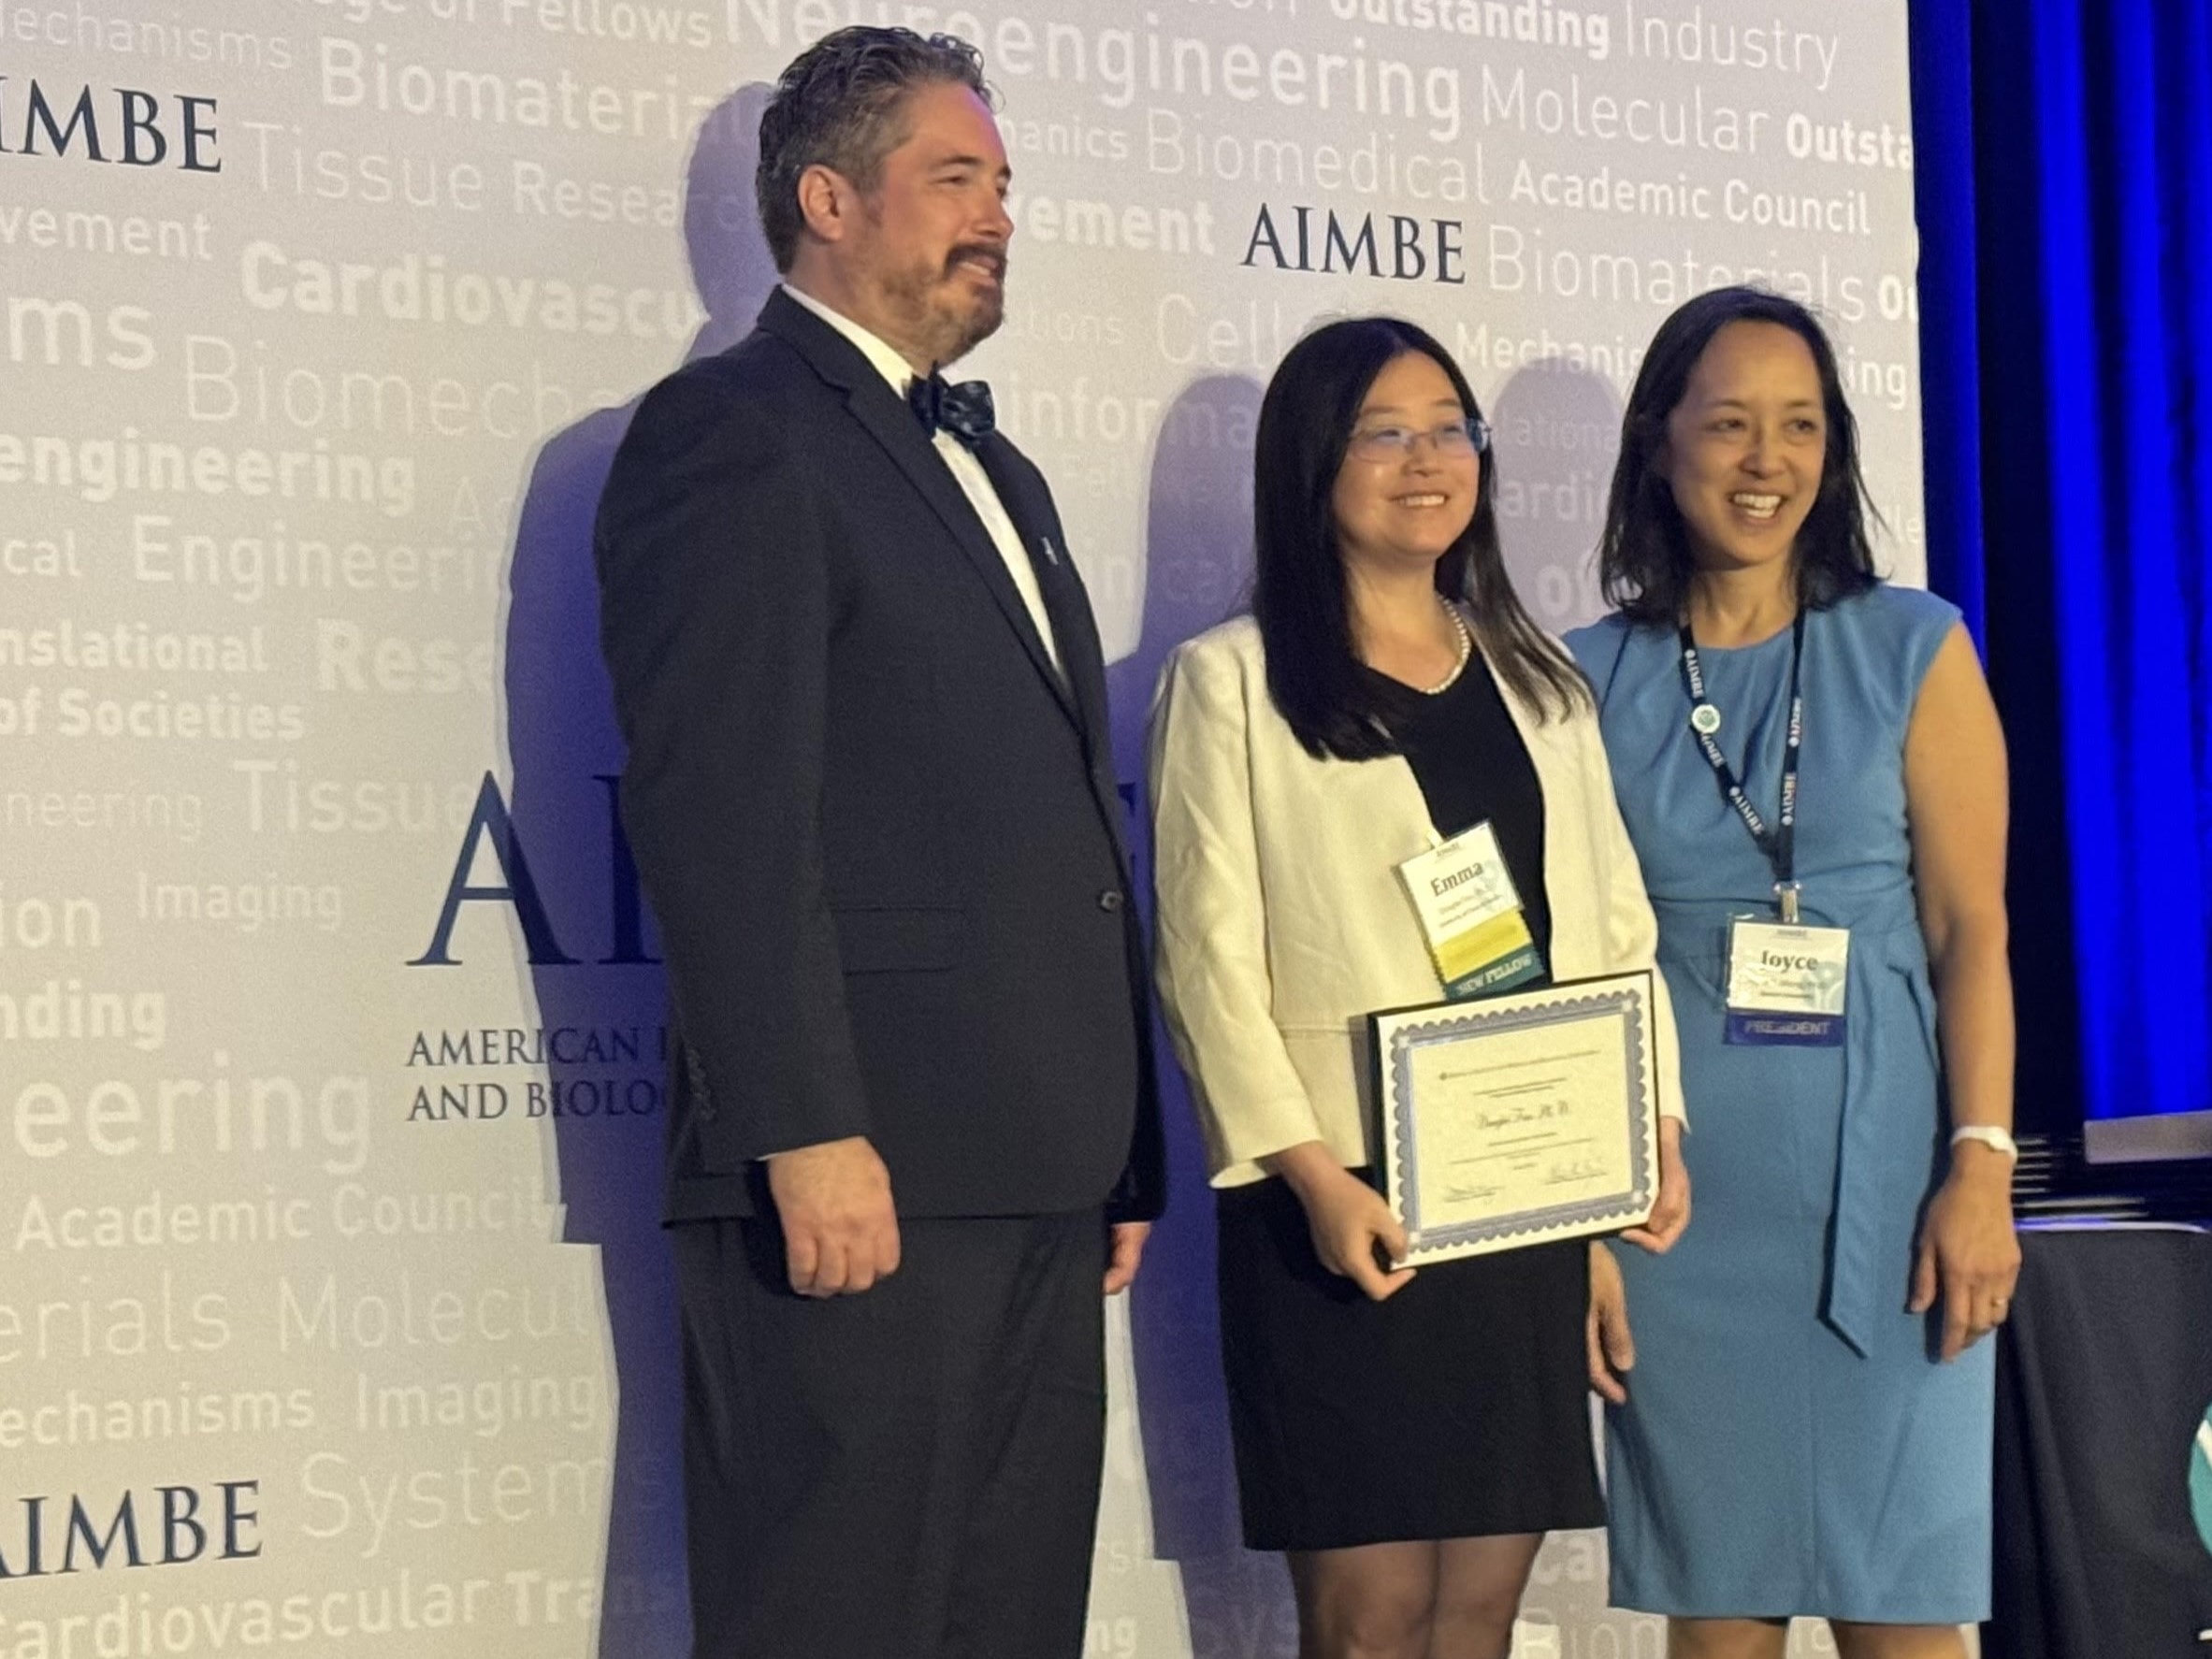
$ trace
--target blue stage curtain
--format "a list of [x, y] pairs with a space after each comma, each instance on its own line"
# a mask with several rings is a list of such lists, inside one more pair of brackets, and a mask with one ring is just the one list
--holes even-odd
[[2049, 1129], [2095, 1118], [2212, 1108], [2212, 615], [2205, 603], [2212, 535], [2212, 7], [2205, 0], [1912, 0], [1915, 126], [1931, 585], [1962, 606], [1986, 652], [2015, 763], [2013, 915], [2022, 1010], [2022, 1121]]

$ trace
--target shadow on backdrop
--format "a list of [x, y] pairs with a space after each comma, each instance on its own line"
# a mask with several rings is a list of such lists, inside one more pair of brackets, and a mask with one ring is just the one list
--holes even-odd
[[[622, 753], [600, 649], [591, 529], [605, 480], [637, 403], [598, 411], [547, 440], [536, 457], [516, 521], [504, 665], [513, 825], [565, 962], [531, 962], [540, 1027], [571, 1034], [548, 1067], [565, 1241], [598, 1246], [619, 1395], [598, 1649], [600, 1659], [679, 1659], [690, 1650], [683, 1541], [679, 1344], [672, 1272], [659, 1224], [663, 1197], [662, 1029], [667, 993], [657, 944], [614, 809]], [[692, 280], [707, 317], [684, 356], [687, 362], [722, 351], [746, 333], [777, 276], [758, 225], [752, 192], [759, 119], [770, 89], [752, 83], [728, 96], [703, 122], [685, 178], [685, 233]]]
[[1494, 429], [1499, 526], [1505, 561], [1518, 596], [1537, 623], [1555, 635], [1595, 620], [1607, 610], [1598, 593], [1596, 550], [1602, 531], [1623, 409], [1620, 395], [1604, 376], [1550, 357], [1514, 372], [1486, 412]]
[[[1184, 1082], [1158, 1031], [1172, 1199], [1150, 1242], [1131, 1307], [1132, 1338], [1148, 1486], [1157, 1554], [1179, 1566], [1195, 1659], [1288, 1659], [1295, 1651], [1295, 1618], [1280, 1560], [1242, 1550], [1221, 1364], [1214, 1273], [1215, 1228], [1205, 1159]], [[1139, 641], [1107, 671], [1117, 774], [1131, 810], [1131, 844], [1149, 926], [1150, 902], [1149, 828], [1143, 801], [1145, 725], [1157, 675], [1172, 647], [1247, 608], [1251, 567], [1253, 436], [1263, 390], [1252, 379], [1222, 375], [1194, 382], [1165, 411], [1151, 462], [1144, 549], [1145, 597]]]

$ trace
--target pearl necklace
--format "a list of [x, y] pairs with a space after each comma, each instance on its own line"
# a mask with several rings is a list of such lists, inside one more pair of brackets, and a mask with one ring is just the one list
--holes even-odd
[[1458, 644], [1456, 660], [1448, 674], [1436, 685], [1422, 688], [1424, 695], [1433, 697], [1441, 695], [1458, 682], [1470, 660], [1472, 650], [1471, 634], [1458, 608], [1439, 594], [1439, 601], [1456, 630]]

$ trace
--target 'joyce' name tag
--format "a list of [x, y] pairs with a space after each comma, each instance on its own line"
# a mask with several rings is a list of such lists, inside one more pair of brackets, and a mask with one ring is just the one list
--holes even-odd
[[1843, 1042], [1850, 932], [1846, 929], [1782, 924], [1740, 917], [1730, 923], [1727, 999], [1727, 1042], [1738, 1045], [1833, 1046]]
[[1521, 902], [1487, 820], [1396, 867], [1414, 904], [1437, 972], [1448, 997], [1455, 1000], [1515, 988], [1541, 975], [1545, 968], [1523, 916]]

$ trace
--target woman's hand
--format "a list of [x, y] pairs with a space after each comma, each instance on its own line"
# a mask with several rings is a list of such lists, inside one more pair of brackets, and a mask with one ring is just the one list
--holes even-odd
[[1969, 1140], [1954, 1148], [1951, 1173], [1930, 1204], [1922, 1221], [1908, 1310], [1922, 1315], [1934, 1305], [1940, 1289], [1944, 1306], [1941, 1359], [1950, 1362], [2002, 1322], [2007, 1315], [2021, 1260], [2011, 1205], [2012, 1158]]
[[1643, 1226], [1625, 1231], [1620, 1236], [1655, 1255], [1667, 1252], [1689, 1223], [1691, 1211], [1690, 1177], [1681, 1153], [1682, 1119], [1663, 1117], [1659, 1121], [1660, 1142], [1660, 1176], [1658, 1192], [1651, 1217]]
[[1612, 1405], [1626, 1405], [1627, 1397], [1625, 1377], [1635, 1363], [1634, 1344], [1628, 1320], [1625, 1287], [1619, 1267], [1611, 1250], [1598, 1241], [1590, 1243], [1589, 1299], [1586, 1319], [1586, 1341], [1589, 1381], [1592, 1389]]
[[1402, 1262], [1410, 1248], [1405, 1231], [1380, 1192], [1342, 1166], [1322, 1143], [1314, 1140], [1265, 1159], [1265, 1165], [1287, 1181], [1303, 1205], [1316, 1255], [1330, 1272], [1353, 1280], [1371, 1299], [1380, 1302], [1397, 1292], [1413, 1277], [1414, 1269], [1395, 1266], [1387, 1270], [1378, 1260], [1378, 1246], [1390, 1263]]

